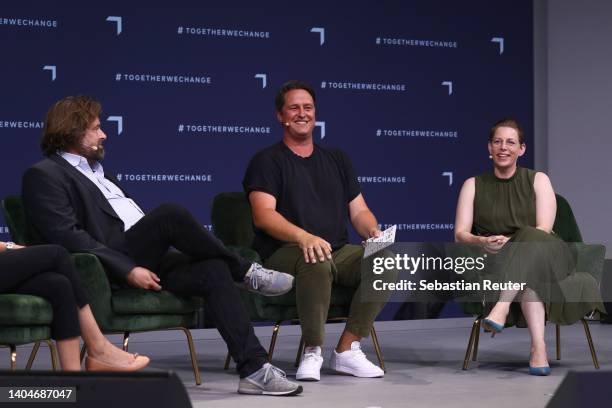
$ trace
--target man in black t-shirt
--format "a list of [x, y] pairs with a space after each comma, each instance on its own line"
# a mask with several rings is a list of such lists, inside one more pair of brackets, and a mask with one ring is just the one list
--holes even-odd
[[330, 364], [332, 369], [359, 377], [382, 377], [385, 373], [365, 357], [360, 348], [360, 339], [368, 335], [374, 321], [385, 302], [361, 302], [361, 261], [363, 257], [363, 246], [348, 245], [347, 226], [347, 215], [358, 233], [365, 239], [381, 235], [376, 219], [366, 204], [349, 158], [341, 151], [314, 144], [312, 132], [315, 126], [315, 94], [311, 87], [299, 81], [290, 81], [284, 84], [276, 98], [277, 118], [284, 128], [282, 141], [257, 153], [250, 162], [243, 181], [243, 186], [251, 202], [253, 221], [256, 228], [255, 248], [265, 261], [266, 266], [292, 274], [296, 277], [297, 307], [306, 348], [296, 375], [297, 380], [319, 381], [323, 360], [321, 350], [324, 338], [324, 327], [329, 307], [332, 282], [356, 289], [351, 306], [348, 322], [332, 355]]

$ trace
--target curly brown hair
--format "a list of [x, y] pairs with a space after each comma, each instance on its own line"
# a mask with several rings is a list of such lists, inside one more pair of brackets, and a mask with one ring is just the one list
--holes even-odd
[[68, 96], [56, 102], [48, 111], [45, 120], [43, 131], [43, 136], [40, 144], [43, 154], [48, 156], [58, 151], [65, 151], [78, 144], [93, 121], [98, 118], [102, 110], [99, 102], [88, 96]]

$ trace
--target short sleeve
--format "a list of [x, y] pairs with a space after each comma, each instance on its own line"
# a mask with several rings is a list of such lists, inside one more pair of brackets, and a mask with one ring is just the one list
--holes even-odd
[[349, 157], [343, 152], [339, 151], [339, 155], [343, 168], [343, 173], [345, 178], [344, 183], [346, 187], [348, 201], [349, 203], [361, 193], [361, 189], [359, 184], [351, 161]]
[[243, 188], [247, 196], [254, 191], [260, 191], [270, 194], [278, 199], [281, 193], [282, 185], [281, 173], [279, 165], [274, 159], [273, 155], [265, 151], [259, 153], [252, 158], [247, 168], [243, 181]]

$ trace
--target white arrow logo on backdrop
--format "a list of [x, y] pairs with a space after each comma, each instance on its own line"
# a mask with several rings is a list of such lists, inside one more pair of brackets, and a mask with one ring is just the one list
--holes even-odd
[[453, 91], [453, 82], [451, 81], [444, 81], [440, 84], [443, 86], [447, 86], [448, 88], [448, 95], [452, 95]]
[[107, 119], [107, 121], [112, 122], [116, 122], [117, 124], [117, 134], [119, 135], [122, 133], [123, 129], [123, 117], [121, 116], [109, 116]]
[[261, 79], [262, 83], [262, 88], [266, 88], [267, 84], [267, 75], [262, 73], [258, 73], [260, 74], [257, 74], [253, 77]]
[[504, 38], [502, 37], [493, 37], [491, 40], [491, 42], [498, 43], [499, 47], [499, 53], [500, 55], [504, 53]]
[[320, 127], [321, 131], [321, 139], [325, 138], [326, 133], [326, 129], [325, 122], [323, 121], [316, 121], [315, 123], [315, 127]]
[[325, 29], [321, 27], [315, 27], [311, 28], [310, 32], [315, 33], [319, 33], [320, 39], [320, 43], [321, 47], [324, 43], [325, 41]]
[[57, 70], [55, 65], [46, 65], [41, 69], [51, 71], [51, 81], [55, 81], [56, 77], [56, 74]]
[[453, 184], [453, 172], [447, 171], [440, 174], [443, 176], [449, 178], [449, 182], [448, 180], [449, 186], [452, 186]]
[[111, 22], [115, 22], [116, 24], [116, 29], [117, 35], [120, 35], [122, 31], [122, 17], [118, 16], [108, 16], [106, 20], [106, 21]]

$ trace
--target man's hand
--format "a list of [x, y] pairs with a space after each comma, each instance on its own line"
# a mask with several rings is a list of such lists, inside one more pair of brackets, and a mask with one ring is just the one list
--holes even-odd
[[367, 243], [367, 239], [373, 238], [377, 238], [382, 235], [382, 231], [377, 227], [374, 227], [368, 231], [368, 238], [362, 241], [361, 244], [365, 247]]
[[154, 291], [159, 291], [163, 288], [159, 285], [160, 280], [158, 276], [154, 273], [146, 268], [142, 267], [135, 267], [128, 273], [127, 278], [128, 283], [133, 286], [138, 288], [156, 290]]
[[[0, 252], [3, 252], [7, 250], [6, 245], [8, 243], [0, 241]], [[25, 247], [17, 244], [13, 244], [12, 249], [15, 250], [24, 248]]]
[[297, 242], [299, 246], [303, 251], [304, 257], [306, 263], [317, 263], [317, 260], [321, 262], [332, 259], [332, 247], [327, 241], [315, 235], [305, 232], [298, 237]]
[[376, 238], [382, 235], [382, 232], [377, 226], [369, 231], [369, 238]]
[[496, 254], [505, 244], [510, 238], [502, 235], [496, 235], [494, 236], [482, 237], [484, 238], [483, 242], [485, 251], [492, 254]]

